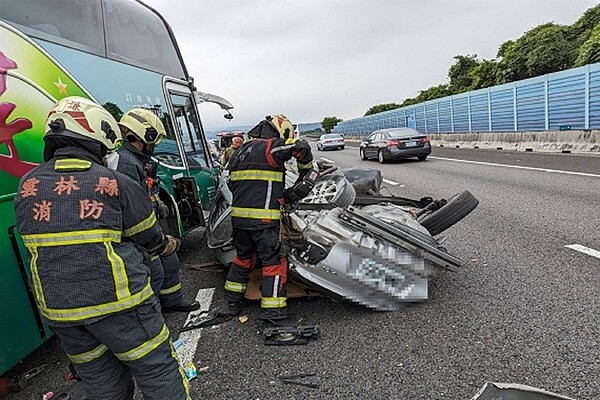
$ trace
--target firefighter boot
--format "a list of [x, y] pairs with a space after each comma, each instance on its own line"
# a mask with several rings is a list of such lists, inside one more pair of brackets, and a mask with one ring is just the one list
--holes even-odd
[[238, 302], [230, 301], [228, 304], [228, 311], [229, 315], [233, 316], [237, 316], [241, 313], [242, 303], [243, 302]]
[[166, 307], [162, 307], [162, 312], [164, 313], [183, 312], [190, 312], [198, 310], [200, 307], [200, 303], [197, 301], [194, 301], [190, 302], [182, 302], [182, 303], [171, 306]]

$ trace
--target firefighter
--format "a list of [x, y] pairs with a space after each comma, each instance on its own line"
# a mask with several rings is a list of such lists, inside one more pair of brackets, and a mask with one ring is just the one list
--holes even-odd
[[[152, 201], [159, 220], [168, 216], [169, 208], [159, 199], [159, 181], [157, 177], [157, 161], [151, 158], [155, 147], [166, 134], [165, 129], [159, 117], [150, 110], [139, 108], [135, 108], [126, 112], [119, 121], [119, 125], [125, 144], [116, 152], [111, 153], [108, 158], [108, 166], [128, 176], [137, 182], [146, 190]], [[184, 300], [180, 277], [180, 262], [178, 257], [176, 253], [166, 257], [150, 256], [148, 263], [155, 276], [152, 281], [159, 281], [162, 275], [162, 284], [153, 282], [153, 288], [160, 287], [158, 293], [163, 312], [188, 312], [198, 310], [201, 305], [196, 301], [188, 302]]]
[[18, 228], [31, 257], [30, 265], [36, 302], [41, 314], [58, 338], [61, 347], [71, 361], [82, 380], [89, 400], [129, 400], [133, 398], [134, 377], [145, 399], [190, 399], [187, 380], [180, 366], [150, 283], [149, 270], [138, 247], [144, 248], [149, 254], [167, 256], [178, 250], [178, 239], [163, 235], [145, 191], [127, 177], [104, 166], [103, 160], [108, 150], [113, 150], [121, 140], [118, 124], [106, 110], [89, 100], [79, 97], [68, 97], [59, 101], [51, 110], [46, 121], [49, 128], [44, 137], [44, 162], [22, 177], [15, 199], [15, 208]]
[[285, 171], [284, 162], [295, 157], [301, 177], [311, 170], [313, 157], [309, 144], [305, 141], [293, 138], [293, 124], [283, 115], [276, 115], [273, 117], [269, 116], [248, 132], [248, 136], [253, 138], [236, 151], [229, 163], [230, 177], [228, 183], [233, 195], [231, 211], [233, 230], [233, 244], [237, 252], [225, 281], [225, 296], [229, 303], [229, 314], [238, 315], [241, 311], [241, 305], [251, 271], [258, 259], [262, 266], [262, 294], [259, 318], [265, 320], [287, 320], [286, 285], [288, 264], [286, 257], [280, 254], [281, 246], [279, 238], [280, 220], [280, 208], [284, 200], [284, 181]]

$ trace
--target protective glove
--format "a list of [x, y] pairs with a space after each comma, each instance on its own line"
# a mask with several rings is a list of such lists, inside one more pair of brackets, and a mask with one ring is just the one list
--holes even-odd
[[180, 246], [180, 240], [170, 235], [166, 235], [165, 239], [168, 241], [160, 254], [160, 256], [165, 257], [169, 256], [178, 251], [178, 250]]
[[301, 200], [307, 196], [312, 190], [319, 175], [318, 171], [314, 169], [305, 171], [301, 170], [300, 175], [294, 185], [284, 190], [284, 199], [287, 204], [292, 204]]
[[157, 202], [157, 213], [159, 217], [159, 219], [162, 219], [167, 218], [170, 212], [169, 208], [163, 201], [159, 200]]

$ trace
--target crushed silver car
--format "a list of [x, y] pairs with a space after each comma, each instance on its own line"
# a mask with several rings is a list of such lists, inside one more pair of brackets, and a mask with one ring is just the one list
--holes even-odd
[[[438, 268], [457, 270], [462, 264], [461, 260], [448, 253], [434, 237], [448, 228], [468, 214], [478, 205], [477, 199], [467, 190], [447, 200], [437, 200], [427, 197], [416, 200], [380, 194], [382, 176], [379, 170], [353, 168], [341, 171], [322, 162], [318, 164], [322, 172], [311, 193], [300, 202], [282, 211], [282, 229], [283, 247], [289, 259], [289, 278], [338, 300], [346, 299], [377, 310], [388, 311], [398, 310], [404, 303], [426, 300], [428, 296], [428, 279]], [[216, 249], [222, 262], [227, 265], [233, 258], [235, 252], [231, 244], [232, 230], [230, 216], [231, 195], [224, 175], [208, 221], [208, 246]], [[286, 172], [286, 186], [291, 186], [298, 176], [292, 168]]]

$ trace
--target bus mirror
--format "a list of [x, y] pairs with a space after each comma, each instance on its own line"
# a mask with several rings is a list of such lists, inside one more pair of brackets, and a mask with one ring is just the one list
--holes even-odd
[[228, 120], [232, 120], [234, 117], [228, 110], [226, 114], [224, 114], [224, 118]]

